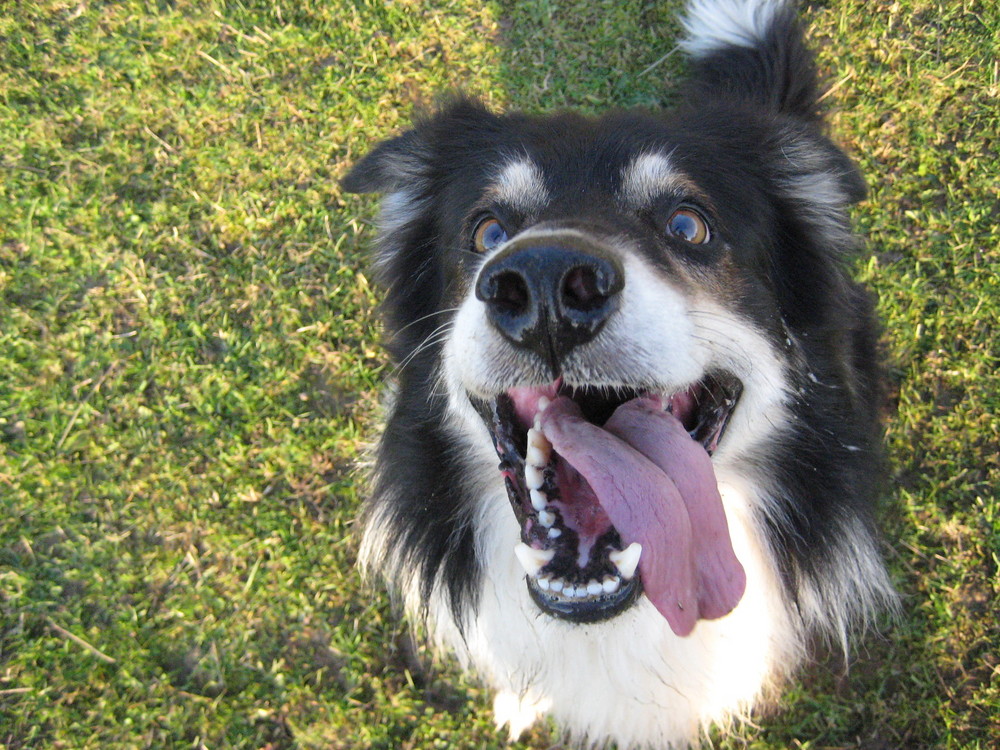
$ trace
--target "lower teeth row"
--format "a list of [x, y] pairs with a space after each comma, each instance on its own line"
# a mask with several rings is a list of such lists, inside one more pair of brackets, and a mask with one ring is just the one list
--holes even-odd
[[536, 577], [536, 582], [542, 590], [559, 593], [568, 598], [582, 598], [613, 593], [619, 589], [621, 580], [618, 576], [606, 576], [601, 582], [593, 578], [585, 584], [570, 585], [562, 579], [549, 576]]

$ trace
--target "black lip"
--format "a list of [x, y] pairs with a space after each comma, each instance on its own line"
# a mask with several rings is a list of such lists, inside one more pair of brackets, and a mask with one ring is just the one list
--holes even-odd
[[699, 405], [696, 424], [689, 427], [689, 433], [693, 439], [702, 444], [710, 456], [714, 453], [729, 423], [730, 418], [742, 393], [743, 387], [742, 382], [733, 375], [723, 372], [716, 372], [705, 376], [702, 380], [705, 402]]
[[637, 574], [632, 580], [622, 582], [616, 592], [585, 600], [573, 600], [548, 593], [540, 589], [529, 577], [525, 580], [531, 599], [545, 612], [557, 618], [580, 624], [600, 622], [618, 616], [637, 601], [643, 590], [640, 578]]

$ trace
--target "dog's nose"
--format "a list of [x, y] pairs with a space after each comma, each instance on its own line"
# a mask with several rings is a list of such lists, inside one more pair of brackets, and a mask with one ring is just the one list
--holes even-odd
[[547, 245], [510, 246], [488, 262], [481, 271], [476, 286], [476, 296], [485, 303], [489, 320], [502, 335], [514, 344], [537, 353], [555, 370], [559, 370], [558, 363], [572, 349], [593, 339], [616, 309], [624, 282], [623, 270], [617, 261], [602, 255], [570, 247]]

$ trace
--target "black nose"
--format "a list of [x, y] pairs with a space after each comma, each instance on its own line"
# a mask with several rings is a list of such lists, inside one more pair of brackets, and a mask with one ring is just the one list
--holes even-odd
[[487, 263], [481, 270], [476, 287], [476, 296], [486, 304], [488, 318], [496, 329], [513, 344], [537, 353], [557, 372], [562, 358], [574, 348], [593, 339], [618, 306], [620, 292], [624, 285], [624, 274], [618, 262], [598, 253], [554, 244], [510, 246]]

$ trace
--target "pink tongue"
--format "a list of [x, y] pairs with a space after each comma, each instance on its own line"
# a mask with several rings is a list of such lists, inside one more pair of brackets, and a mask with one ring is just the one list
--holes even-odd
[[653, 399], [636, 399], [621, 406], [603, 428], [585, 421], [573, 400], [563, 397], [552, 402], [542, 415], [542, 428], [556, 451], [586, 479], [625, 543], [639, 542], [644, 547], [639, 565], [645, 593], [677, 635], [689, 635], [699, 618], [712, 619], [728, 614], [738, 603], [745, 588], [745, 574], [732, 549], [725, 517], [708, 453], [688, 435], [678, 420], [660, 409]]

